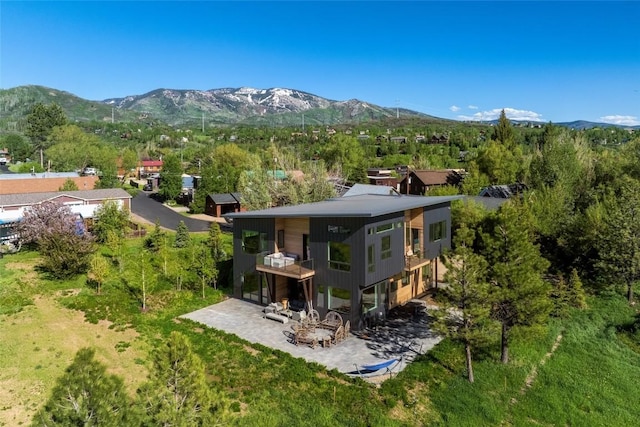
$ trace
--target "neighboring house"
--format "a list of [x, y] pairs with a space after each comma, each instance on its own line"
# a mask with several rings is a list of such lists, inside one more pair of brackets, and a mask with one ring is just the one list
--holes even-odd
[[11, 157], [7, 148], [0, 148], [0, 165], [5, 165], [11, 162]]
[[330, 199], [322, 202], [227, 214], [234, 224], [234, 296], [264, 305], [287, 298], [292, 307], [314, 307], [323, 316], [329, 311], [337, 311], [357, 329], [361, 329], [371, 320], [385, 316], [388, 310], [423, 295], [441, 279], [445, 271], [438, 258], [451, 242], [451, 223], [450, 202], [463, 196], [421, 197], [396, 194], [394, 195], [366, 194]]
[[445, 170], [424, 170], [410, 171], [400, 183], [399, 191], [403, 194], [422, 195], [427, 194], [428, 190], [434, 187], [439, 187], [448, 185], [457, 186], [462, 182], [464, 175], [464, 170], [447, 169]]
[[362, 184], [356, 183], [341, 196], [344, 197], [349, 197], [351, 196], [371, 194], [388, 195], [398, 194], [397, 190], [391, 186], [378, 185]]
[[97, 208], [109, 200], [115, 201], [121, 208], [131, 210], [131, 195], [122, 189], [106, 189], [54, 192], [15, 194], [6, 194], [0, 195], [0, 242], [14, 238], [15, 234], [13, 230], [18, 222], [22, 219], [24, 212], [34, 205], [49, 201], [56, 201], [68, 206], [72, 212], [80, 215], [83, 219], [87, 228], [91, 229]]
[[149, 175], [155, 174], [156, 173], [160, 173], [162, 169], [163, 161], [161, 160], [154, 160], [146, 159], [148, 160], [143, 160], [138, 163], [137, 172], [138, 178], [143, 178]]
[[75, 172], [54, 173], [52, 172], [44, 172], [40, 173], [0, 174], [0, 195], [49, 192], [57, 192], [65, 183], [69, 179], [75, 183], [79, 190], [93, 190], [96, 184], [99, 180], [99, 176], [80, 176]]
[[205, 207], [204, 213], [214, 217], [220, 217], [228, 213], [239, 212], [244, 210], [241, 205], [241, 197], [239, 193], [219, 193], [217, 194], [210, 194], [206, 196]]
[[379, 168], [369, 168], [367, 171], [367, 179], [369, 180], [369, 184], [376, 185], [396, 187], [398, 183], [398, 179], [396, 175], [395, 169]]
[[514, 184], [502, 185], [496, 185], [490, 186], [483, 188], [479, 194], [480, 197], [486, 197], [506, 199], [510, 198], [514, 196], [519, 195], [526, 191], [528, 189], [526, 185], [522, 183], [512, 183]]

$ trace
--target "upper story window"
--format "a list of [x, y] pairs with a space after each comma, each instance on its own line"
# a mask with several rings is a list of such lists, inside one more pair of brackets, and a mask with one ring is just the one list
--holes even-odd
[[328, 242], [329, 258], [329, 268], [342, 271], [349, 272], [351, 267], [351, 247], [349, 244], [338, 242]]
[[257, 254], [266, 251], [267, 244], [267, 240], [266, 233], [261, 233], [256, 231], [246, 230], [242, 230], [242, 248], [244, 253], [251, 254]]
[[435, 242], [447, 238], [446, 220], [445, 220], [434, 223], [429, 224], [429, 242]]
[[386, 259], [392, 257], [392, 253], [391, 236], [389, 235], [387, 236], [382, 237], [381, 242], [381, 259]]

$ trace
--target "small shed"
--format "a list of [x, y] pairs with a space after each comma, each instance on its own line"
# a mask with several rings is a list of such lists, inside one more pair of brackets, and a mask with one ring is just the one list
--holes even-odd
[[205, 214], [215, 217], [220, 217], [225, 214], [244, 211], [241, 205], [241, 198], [240, 193], [234, 192], [236, 193], [220, 193], [207, 195], [205, 206]]

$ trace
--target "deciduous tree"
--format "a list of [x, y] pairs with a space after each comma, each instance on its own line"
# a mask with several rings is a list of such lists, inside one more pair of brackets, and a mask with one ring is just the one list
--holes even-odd
[[81, 218], [71, 212], [69, 207], [53, 201], [45, 201], [45, 202], [32, 206], [30, 210], [25, 211], [23, 220], [19, 223], [18, 230], [22, 244], [34, 244], [42, 256], [42, 267], [57, 278], [67, 278], [87, 271], [89, 264], [90, 257], [94, 250], [93, 238], [84, 232], [84, 225]]
[[180, 194], [182, 190], [182, 166], [180, 163], [180, 159], [175, 155], [166, 155], [163, 160], [162, 170], [160, 174], [159, 194], [166, 200], [175, 200]]
[[123, 239], [127, 232], [129, 225], [130, 215], [128, 209], [122, 207], [116, 202], [112, 200], [108, 200], [100, 206], [96, 210], [93, 232], [98, 242], [106, 242], [110, 231], [116, 234]]

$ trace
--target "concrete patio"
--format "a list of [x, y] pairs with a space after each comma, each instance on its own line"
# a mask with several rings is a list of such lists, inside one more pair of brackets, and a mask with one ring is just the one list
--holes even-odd
[[402, 358], [402, 362], [393, 369], [394, 374], [400, 371], [417, 356], [433, 348], [442, 339], [430, 330], [430, 321], [426, 311], [430, 308], [422, 301], [415, 301], [393, 313], [387, 321], [377, 327], [368, 329], [357, 333], [351, 333], [347, 339], [334, 346], [324, 348], [320, 346], [313, 349], [308, 346], [296, 346], [293, 342], [293, 333], [290, 322], [285, 324], [265, 318], [262, 311], [263, 307], [247, 301], [231, 298], [217, 304], [180, 316], [232, 334], [253, 343], [258, 343], [325, 366], [346, 373], [355, 371], [357, 365], [372, 364], [395, 358]]

